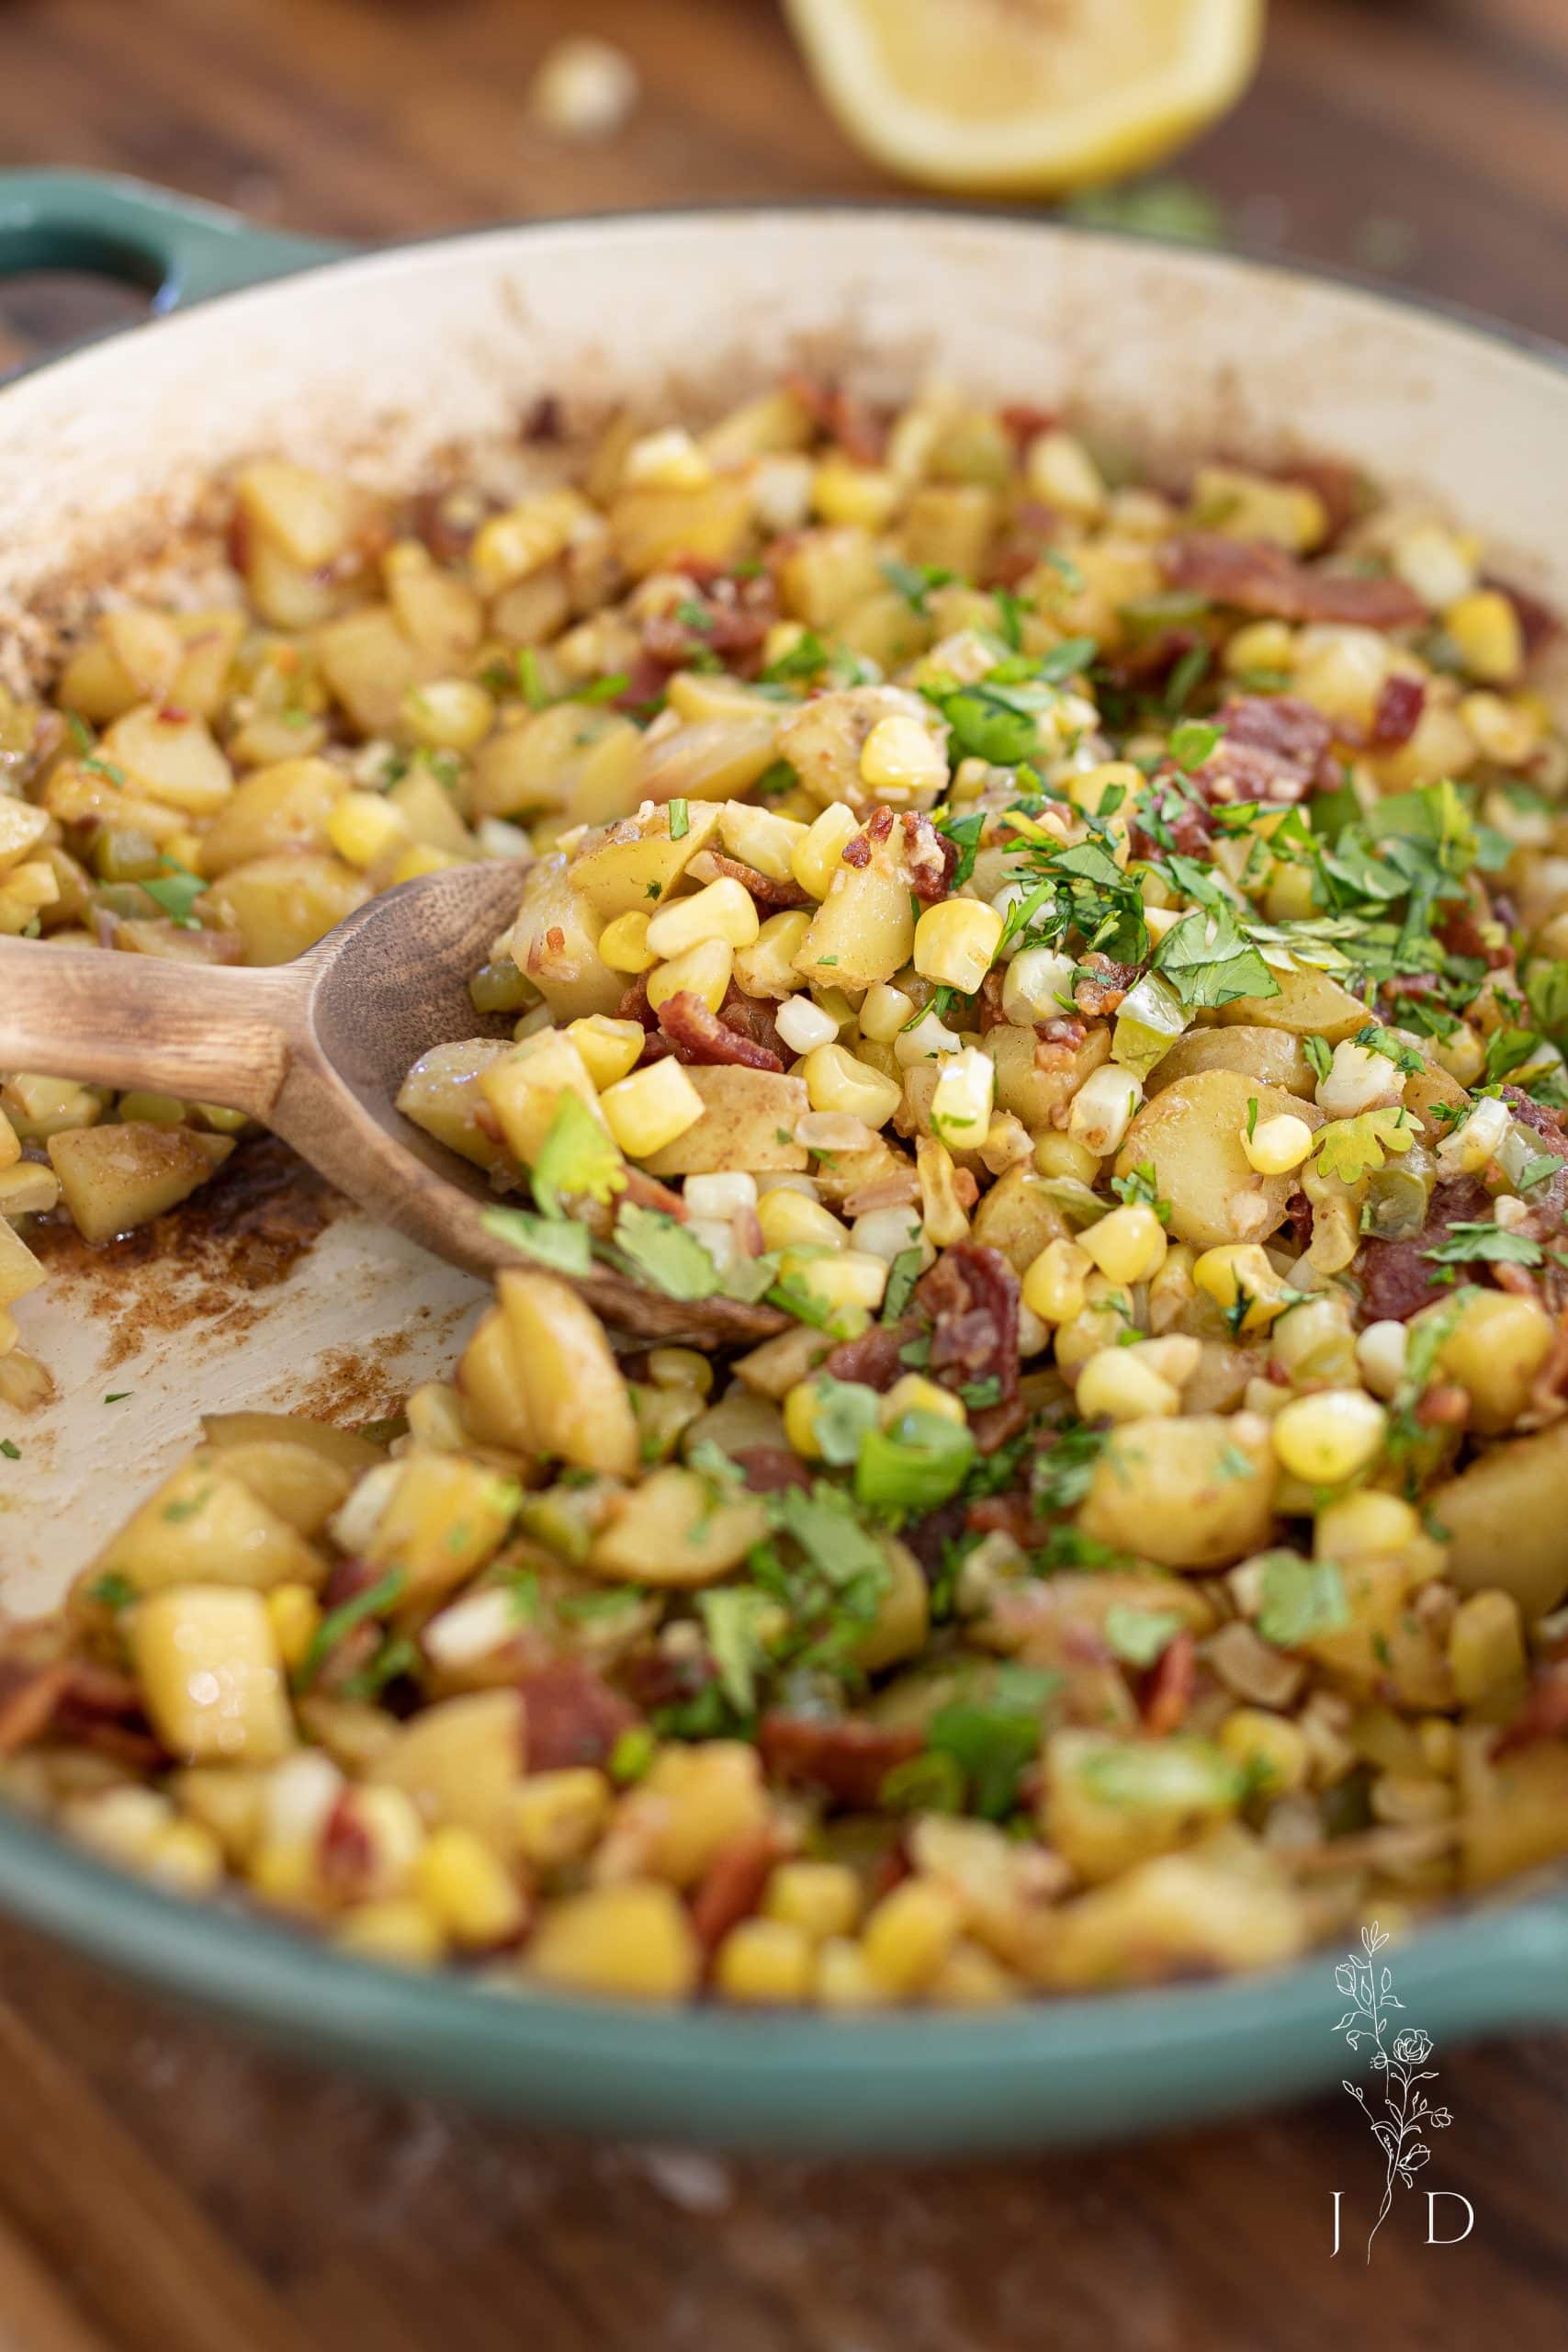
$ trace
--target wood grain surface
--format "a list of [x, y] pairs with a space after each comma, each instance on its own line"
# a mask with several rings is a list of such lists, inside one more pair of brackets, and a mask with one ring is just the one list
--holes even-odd
[[[549, 2142], [308, 2073], [164, 2009], [15, 1929], [0, 1930], [0, 2352], [1450, 2352], [1498, 2340], [1518, 2352], [1562, 2345], [1568, 2296], [1568, 2040], [1543, 2038], [1442, 2056], [1441, 2094], [1455, 2115], [1432, 2176], [1472, 2199], [1476, 2227], [1462, 2246], [1427, 2248], [1419, 2198], [1401, 2198], [1368, 2272], [1354, 2238], [1331, 2260], [1331, 2192], [1364, 2206], [1373, 2158], [1363, 2122], [1342, 2094], [1288, 2115], [1105, 2154], [906, 2169], [755, 2162]], [[0, 0], [0, 163], [70, 163], [138, 172], [296, 229], [378, 238], [487, 219], [675, 200], [885, 189], [819, 109], [768, 0]], [[1368, 269], [1568, 341], [1568, 0], [1274, 0], [1268, 60], [1247, 101], [1176, 166], [1224, 201], [1239, 243]], [[604, 146], [547, 141], [527, 121], [523, 93], [547, 40], [567, 28], [604, 32], [637, 58], [645, 93], [633, 121]], [[131, 306], [125, 295], [38, 281], [0, 290], [0, 363]]]

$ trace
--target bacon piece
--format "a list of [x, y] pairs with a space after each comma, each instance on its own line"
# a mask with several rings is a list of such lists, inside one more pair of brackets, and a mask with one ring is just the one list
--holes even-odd
[[719, 1850], [704, 1874], [691, 1903], [691, 1922], [697, 1940], [705, 1954], [714, 1952], [731, 1928], [756, 1910], [772, 1871], [787, 1849], [775, 1829], [764, 1827], [741, 1834]]
[[1403, 673], [1388, 676], [1380, 692], [1370, 731], [1370, 743], [1380, 748], [1394, 748], [1408, 742], [1416, 731], [1427, 705], [1427, 688], [1425, 681]]
[[816, 904], [807, 892], [793, 880], [779, 880], [764, 875], [749, 865], [718, 852], [705, 852], [691, 864], [694, 876], [701, 881], [724, 876], [739, 880], [757, 903], [776, 910], [796, 909]]
[[[1462, 1177], [1435, 1185], [1424, 1227], [1415, 1238], [1399, 1240], [1364, 1238], [1355, 1270], [1361, 1283], [1364, 1317], [1367, 1321], [1385, 1319], [1405, 1321], [1421, 1307], [1445, 1295], [1445, 1287], [1435, 1281], [1441, 1269], [1423, 1254], [1442, 1243], [1454, 1224], [1483, 1220], [1492, 1208], [1492, 1197], [1476, 1177]], [[1467, 1269], [1468, 1279], [1483, 1280], [1493, 1269], [1481, 1261]]]
[[1314, 787], [1336, 780], [1329, 752], [1334, 734], [1329, 721], [1305, 701], [1292, 695], [1244, 695], [1230, 698], [1214, 717], [1222, 737], [1194, 779], [1209, 802], [1259, 800], [1278, 805], [1298, 803]]
[[647, 1713], [690, 1702], [717, 1679], [717, 1669], [706, 1650], [675, 1652], [655, 1647], [628, 1658], [619, 1672], [631, 1701]]
[[69, 1659], [32, 1666], [18, 1658], [0, 1659], [0, 1756], [9, 1757], [40, 1738], [51, 1725], [58, 1705], [71, 1681], [73, 1668]]
[[959, 858], [958, 843], [939, 832], [929, 817], [913, 810], [902, 813], [906, 856], [912, 889], [924, 904], [934, 903], [945, 898]]
[[793, 370], [785, 378], [786, 385], [807, 411], [815, 424], [859, 465], [878, 466], [885, 453], [891, 420], [889, 413], [875, 407], [830, 380], [824, 380]]
[[1144, 1730], [1157, 1737], [1177, 1731], [1188, 1714], [1197, 1687], [1197, 1663], [1195, 1641], [1191, 1632], [1185, 1630], [1176, 1635], [1164, 1650], [1149, 1677], [1140, 1703]]
[[1508, 1103], [1516, 1120], [1527, 1125], [1542, 1139], [1546, 1148], [1562, 1158], [1568, 1158], [1568, 1135], [1563, 1132], [1561, 1111], [1538, 1102], [1517, 1086], [1505, 1081], [1500, 1090], [1502, 1098]]
[[1406, 584], [1394, 577], [1334, 573], [1303, 565], [1283, 550], [1261, 541], [1234, 540], [1216, 533], [1194, 532], [1170, 540], [1161, 553], [1167, 582], [1240, 610], [1296, 622], [1341, 622], [1387, 629], [1417, 625], [1426, 617], [1426, 609]]
[[416, 494], [411, 503], [412, 529], [438, 564], [450, 565], [465, 561], [474, 536], [491, 509], [490, 503], [468, 492], [456, 498], [450, 491], [431, 491]]
[[998, 1250], [961, 1242], [945, 1250], [915, 1286], [913, 1304], [933, 1322], [928, 1368], [931, 1377], [954, 1389], [994, 1377], [998, 1384], [998, 1404], [1017, 1395], [1019, 1373], [1019, 1279]]
[[749, 996], [732, 978], [719, 1010], [719, 1020], [744, 1038], [775, 1054], [785, 1065], [793, 1057], [780, 1035], [776, 1024], [776, 1007], [772, 1001]]
[[615, 697], [611, 707], [625, 712], [637, 712], [663, 695], [672, 666], [658, 660], [644, 648], [638, 651], [626, 671], [626, 684]]
[[606, 1761], [620, 1736], [640, 1721], [637, 1710], [592, 1668], [579, 1662], [565, 1659], [522, 1677], [516, 1686], [522, 1702], [519, 1747], [529, 1772], [601, 1765]]
[[1042, 561], [1047, 548], [1061, 536], [1062, 519], [1057, 512], [1043, 502], [1026, 498], [1015, 505], [981, 575], [984, 586], [1013, 588]]
[[1503, 1729], [1493, 1743], [1490, 1752], [1494, 1759], [1541, 1739], [1568, 1737], [1568, 1662], [1561, 1660], [1537, 1669], [1523, 1705], [1511, 1723]]
[[851, 838], [841, 852], [841, 861], [858, 870], [869, 865], [873, 853], [871, 842], [864, 832], [859, 832]]
[[1331, 458], [1298, 458], [1275, 469], [1275, 479], [1314, 490], [1323, 501], [1328, 522], [1327, 544], [1332, 545], [1361, 511], [1360, 478], [1356, 469], [1344, 461]]
[[766, 1771], [783, 1781], [815, 1789], [850, 1809], [870, 1810], [877, 1804], [887, 1772], [922, 1751], [924, 1734], [913, 1726], [890, 1726], [860, 1720], [825, 1721], [773, 1711], [763, 1715], [758, 1730], [758, 1745]]
[[755, 1493], [777, 1492], [795, 1486], [808, 1492], [812, 1483], [809, 1468], [798, 1455], [782, 1447], [761, 1445], [740, 1450], [732, 1457], [744, 1473], [747, 1490]]
[[1079, 978], [1072, 993], [1079, 1012], [1089, 1020], [1107, 1016], [1117, 1010], [1143, 967], [1138, 965], [1117, 962], [1099, 951], [1089, 951], [1082, 959], [1082, 967], [1101, 976], [1098, 979]]
[[680, 990], [659, 1009], [659, 1024], [681, 1060], [706, 1066], [737, 1065], [782, 1075], [784, 1065], [780, 1056], [726, 1024], [693, 990]]
[[1515, 961], [1513, 948], [1506, 943], [1489, 944], [1481, 930], [1481, 919], [1469, 903], [1449, 909], [1434, 925], [1435, 934], [1450, 954], [1475, 958], [1483, 962], [1491, 971], [1510, 968]]
[[998, 411], [999, 421], [1021, 450], [1040, 434], [1054, 429], [1059, 420], [1057, 412], [1046, 410], [1030, 402], [1005, 403]]
[[918, 1317], [907, 1317], [892, 1326], [875, 1325], [859, 1337], [838, 1343], [826, 1357], [825, 1368], [834, 1379], [868, 1385], [881, 1392], [888, 1390], [908, 1367], [900, 1361], [900, 1351], [921, 1333], [922, 1327]]
[[653, 1210], [681, 1222], [687, 1221], [688, 1212], [682, 1195], [631, 1163], [627, 1163], [625, 1170], [626, 1199], [634, 1205]]
[[1031, 1408], [1021, 1396], [1015, 1396], [971, 1413], [969, 1426], [978, 1452], [983, 1456], [995, 1453], [1020, 1432], [1031, 1419]]

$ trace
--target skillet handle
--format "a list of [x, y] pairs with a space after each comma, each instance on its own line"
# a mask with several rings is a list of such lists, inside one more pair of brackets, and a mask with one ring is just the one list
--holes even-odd
[[352, 249], [341, 243], [263, 230], [226, 209], [127, 177], [83, 172], [39, 169], [0, 173], [0, 280], [21, 272], [49, 269], [88, 269], [153, 290], [153, 310], [164, 312], [194, 300], [276, 277], [336, 257]]

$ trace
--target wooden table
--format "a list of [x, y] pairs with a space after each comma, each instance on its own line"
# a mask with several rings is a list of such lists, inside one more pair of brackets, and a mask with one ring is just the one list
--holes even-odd
[[[1494, 2336], [1520, 2352], [1563, 2341], [1568, 2042], [1559, 2037], [1439, 2057], [1453, 2122], [1432, 2176], [1472, 2199], [1474, 2234], [1449, 2252], [1423, 2245], [1420, 2200], [1402, 2198], [1368, 2273], [1354, 2245], [1331, 2261], [1331, 2191], [1363, 2199], [1372, 2159], [1364, 2126], [1342, 2094], [1290, 2116], [1107, 2155], [899, 2170], [714, 2159], [546, 2142], [296, 2070], [171, 2014], [11, 1930], [0, 1945], [0, 2352], [1320, 2352], [1324, 2345], [1445, 2352]], [[73, 163], [139, 172], [297, 228], [373, 237], [490, 218], [666, 200], [883, 187], [815, 104], [773, 8], [756, 0], [607, 0], [572, 7], [514, 0], [13, 0], [0, 13], [0, 160]], [[1276, 0], [1269, 60], [1248, 101], [1179, 165], [1230, 206], [1239, 242], [1342, 263], [1396, 265], [1408, 283], [1568, 339], [1568, 6], [1563, 0]], [[567, 23], [617, 39], [640, 63], [647, 95], [634, 120], [606, 146], [550, 145], [525, 123], [522, 92], [547, 38]], [[0, 296], [13, 353], [96, 315], [85, 296], [34, 286]]]

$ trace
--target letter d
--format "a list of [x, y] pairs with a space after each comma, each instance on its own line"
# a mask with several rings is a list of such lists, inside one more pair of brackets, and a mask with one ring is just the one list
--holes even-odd
[[[1428, 2230], [1427, 2241], [1428, 2245], [1451, 2245], [1463, 2242], [1473, 2230], [1475, 2217], [1473, 2208], [1468, 2199], [1458, 2192], [1443, 2190], [1434, 2191], [1426, 2191], [1428, 2207]], [[1465, 2226], [1455, 2238], [1438, 2239], [1434, 2234], [1435, 2205], [1438, 2197], [1450, 2198], [1464, 2207], [1466, 2217]]]

